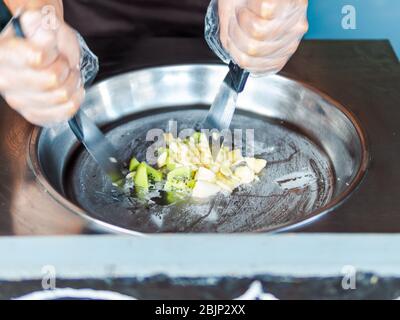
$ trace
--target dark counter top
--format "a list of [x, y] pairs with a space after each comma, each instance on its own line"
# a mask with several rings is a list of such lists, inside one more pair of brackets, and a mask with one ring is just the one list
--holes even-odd
[[[339, 208], [312, 224], [296, 231], [301, 232], [400, 232], [400, 167], [398, 163], [400, 156], [400, 64], [388, 41], [304, 41], [300, 48], [282, 72], [285, 76], [305, 82], [326, 93], [352, 111], [360, 120], [368, 135], [372, 158], [369, 172], [358, 190]], [[0, 106], [0, 176], [3, 181], [0, 185], [0, 234], [52, 234], [81, 233], [85, 230], [81, 222], [52, 201], [47, 202], [55, 213], [50, 217], [46, 216], [35, 203], [35, 195], [42, 194], [46, 191], [35, 188], [35, 180], [27, 165], [26, 148], [31, 126], [11, 110], [2, 102]], [[135, 69], [158, 65], [191, 63], [218, 62], [202, 39], [181, 38], [141, 39], [93, 38], [88, 40], [90, 47], [100, 56], [101, 70], [98, 80]]]

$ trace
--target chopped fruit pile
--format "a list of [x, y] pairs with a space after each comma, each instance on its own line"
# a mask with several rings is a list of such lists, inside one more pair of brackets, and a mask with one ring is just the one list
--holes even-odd
[[166, 143], [166, 148], [159, 148], [158, 153], [157, 164], [158, 170], [143, 162], [139, 162], [135, 157], [131, 160], [126, 181], [126, 185], [134, 187], [134, 192], [138, 198], [147, 199], [150, 191], [155, 190], [162, 192], [167, 203], [173, 203], [190, 196], [194, 198], [209, 198], [221, 192], [230, 193], [240, 185], [249, 184], [258, 179], [258, 175], [266, 166], [267, 160], [243, 157], [240, 149], [230, 150], [227, 146], [222, 146], [214, 160], [207, 136], [203, 133], [197, 133], [186, 139], [175, 138], [170, 134], [165, 134], [164, 139]]

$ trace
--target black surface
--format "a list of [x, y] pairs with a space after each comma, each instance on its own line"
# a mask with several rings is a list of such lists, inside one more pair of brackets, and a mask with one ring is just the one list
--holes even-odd
[[97, 35], [112, 35], [121, 34], [135, 36], [135, 38], [141, 37], [168, 36], [202, 36], [204, 31], [204, 17], [210, 0], [98, 0], [94, 1], [82, 0], [69, 0], [63, 2], [64, 6], [64, 15], [66, 22], [76, 29], [84, 36]]
[[[360, 187], [345, 204], [335, 211], [327, 215], [320, 220], [298, 230], [302, 232], [400, 232], [400, 168], [398, 161], [400, 153], [400, 65], [389, 41], [303, 41], [299, 49], [281, 73], [286, 76], [309, 84], [326, 93], [352, 111], [360, 120], [368, 135], [372, 158], [369, 172]], [[220, 63], [202, 39], [182, 38], [166, 38], [137, 40], [126, 38], [89, 38], [88, 43], [100, 57], [101, 71], [98, 80], [135, 69], [159, 65], [193, 63]]]
[[[345, 300], [352, 299], [397, 299], [400, 295], [400, 278], [381, 278], [373, 274], [357, 273], [356, 288], [346, 290], [342, 288], [342, 277], [314, 278], [299, 278], [264, 275], [255, 276], [251, 278], [235, 278], [231, 277], [215, 278], [178, 278], [172, 279], [166, 276], [160, 275], [144, 279], [100, 279], [66, 280], [60, 279], [55, 282], [57, 288], [65, 288], [103, 290], [116, 292], [139, 299], [188, 300], [196, 299], [203, 300], [231, 300], [243, 295], [254, 281], [260, 281], [264, 292], [273, 294], [276, 298], [284, 300], [293, 299], [341, 299]], [[28, 280], [19, 282], [0, 282], [0, 299], [13, 299], [32, 292], [42, 291], [41, 280]]]

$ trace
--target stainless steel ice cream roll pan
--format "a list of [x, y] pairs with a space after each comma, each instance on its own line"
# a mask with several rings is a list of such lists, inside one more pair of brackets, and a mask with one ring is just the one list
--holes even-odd
[[[237, 111], [232, 124], [232, 129], [253, 129], [255, 140], [254, 149], [257, 156], [266, 159], [268, 163], [258, 182], [234, 192], [229, 196], [222, 195], [205, 202], [187, 202], [166, 206], [155, 203], [145, 205], [116, 195], [108, 181], [91, 158], [78, 143], [66, 124], [33, 130], [29, 147], [30, 162], [38, 181], [52, 197], [66, 208], [85, 219], [91, 227], [111, 232], [135, 234], [154, 233], [234, 233], [282, 231], [309, 223], [334, 209], [349, 198], [361, 182], [367, 171], [369, 155], [365, 134], [357, 119], [343, 106], [319, 91], [304, 84], [277, 75], [260, 78], [250, 78], [245, 91], [239, 98]], [[83, 107], [84, 111], [101, 127], [118, 150], [120, 159], [126, 161], [132, 155], [143, 156], [148, 146], [145, 138], [148, 131], [153, 128], [166, 128], [170, 119], [176, 121], [180, 129], [191, 127], [204, 117], [228, 69], [223, 65], [180, 65], [150, 68], [123, 74], [98, 83], [89, 90]]]

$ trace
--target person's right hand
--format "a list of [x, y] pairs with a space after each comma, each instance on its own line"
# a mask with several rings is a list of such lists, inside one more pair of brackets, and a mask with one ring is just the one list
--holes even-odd
[[80, 55], [80, 48], [76, 32], [61, 20], [51, 28], [43, 23], [43, 18], [40, 11], [28, 11], [21, 16], [21, 23], [26, 39], [16, 38], [11, 25], [0, 35], [0, 92], [10, 106], [32, 123], [43, 126], [70, 119], [78, 110], [84, 98], [84, 91], [79, 69]]
[[298, 47], [302, 38], [308, 29], [307, 12], [308, 0], [218, 0], [219, 15], [220, 21], [220, 39], [223, 46], [237, 64], [251, 73], [260, 75], [277, 73], [283, 68]]

